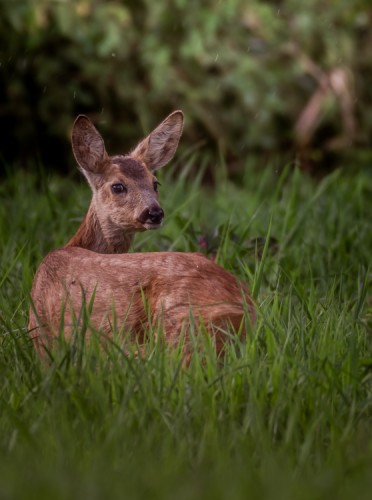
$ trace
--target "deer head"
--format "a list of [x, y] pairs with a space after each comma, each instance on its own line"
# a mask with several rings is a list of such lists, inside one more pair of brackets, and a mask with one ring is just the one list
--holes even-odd
[[[89, 119], [83, 115], [77, 116], [72, 131], [72, 149], [80, 169], [86, 178], [93, 192], [91, 206], [81, 228], [68, 244], [68, 246], [79, 246], [106, 253], [127, 251], [128, 237], [132, 238], [134, 232], [159, 228], [165, 215], [158, 201], [158, 183], [155, 172], [169, 162], [175, 154], [183, 127], [183, 113], [175, 110], [128, 154], [109, 156], [106, 151], [103, 139]], [[83, 234], [90, 236], [82, 241]], [[121, 239], [127, 243], [121, 245]]]

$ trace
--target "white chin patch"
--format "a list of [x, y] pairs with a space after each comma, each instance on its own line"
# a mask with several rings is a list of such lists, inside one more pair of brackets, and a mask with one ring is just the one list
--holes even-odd
[[158, 224], [145, 223], [144, 226], [145, 229], [150, 230], [157, 229], [161, 227], [162, 223]]

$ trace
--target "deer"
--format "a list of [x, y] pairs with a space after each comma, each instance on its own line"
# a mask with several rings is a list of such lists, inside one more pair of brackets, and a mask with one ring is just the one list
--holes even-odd
[[76, 160], [92, 189], [93, 195], [87, 214], [77, 232], [64, 247], [51, 251], [40, 264], [33, 281], [28, 329], [40, 357], [53, 348], [62, 331], [65, 339], [70, 342], [82, 322], [82, 310], [87, 303], [92, 304], [88, 322], [87, 339], [95, 332], [100, 332], [104, 338], [112, 337], [115, 330], [139, 345], [145, 344], [149, 328], [160, 329], [167, 344], [175, 345], [184, 337], [186, 350], [190, 347], [191, 329], [198, 330], [201, 325], [213, 339], [217, 354], [222, 353], [231, 328], [243, 338], [255, 319], [255, 308], [247, 286], [226, 270], [200, 253], [162, 252], [127, 253], [135, 232], [159, 227], [164, 216], [157, 199], [157, 181], [153, 173], [173, 158], [182, 132], [183, 112], [177, 111], [170, 115], [127, 156], [108, 156], [102, 138], [91, 122], [84, 115], [77, 118], [72, 129], [72, 146]]

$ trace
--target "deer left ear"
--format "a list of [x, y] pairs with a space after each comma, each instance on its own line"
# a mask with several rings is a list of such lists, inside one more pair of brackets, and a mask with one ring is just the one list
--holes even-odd
[[169, 162], [173, 157], [177, 149], [178, 145], [183, 129], [183, 115], [182, 111], [178, 110], [172, 113], [145, 138], [140, 142], [132, 152], [131, 156], [144, 163], [152, 171], [158, 170]]
[[107, 157], [104, 142], [101, 136], [92, 123], [85, 115], [79, 115], [75, 120], [72, 131], [71, 138], [73, 153], [80, 168], [84, 174], [94, 173], [98, 173], [100, 172]]

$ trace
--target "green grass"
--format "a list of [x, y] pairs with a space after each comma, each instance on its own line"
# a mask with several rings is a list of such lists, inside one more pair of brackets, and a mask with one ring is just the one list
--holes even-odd
[[[214, 189], [201, 188], [197, 174], [182, 175], [176, 180], [163, 173], [161, 195], [167, 221], [161, 231], [141, 234], [136, 240], [135, 251], [175, 250], [193, 251], [202, 249], [250, 285], [256, 297], [258, 317], [254, 330], [245, 343], [233, 341], [222, 364], [217, 362], [207, 344], [203, 363], [196, 354], [187, 370], [182, 365], [181, 354], [150, 342], [145, 360], [123, 355], [115, 344], [103, 352], [93, 343], [73, 356], [68, 350], [58, 353], [50, 367], [42, 366], [34, 354], [26, 331], [29, 295], [35, 269], [47, 251], [63, 244], [73, 233], [88, 204], [90, 193], [83, 181], [13, 171], [0, 184], [0, 499], [57, 499], [146, 498], [171, 499], [327, 499], [370, 498], [372, 485], [372, 319], [370, 259], [372, 246], [372, 177], [366, 172], [355, 174], [336, 172], [319, 183], [296, 171], [248, 168], [240, 185], [227, 182], [221, 169]], [[278, 241], [277, 251], [262, 243], [259, 249], [251, 239], [270, 236]]]

